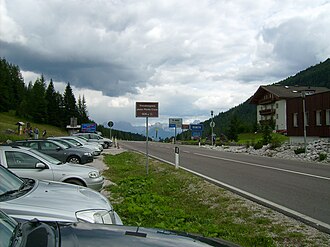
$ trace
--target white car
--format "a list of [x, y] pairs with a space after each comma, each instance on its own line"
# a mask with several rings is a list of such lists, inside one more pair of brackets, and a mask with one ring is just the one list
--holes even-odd
[[69, 183], [91, 188], [92, 189], [99, 191], [101, 190], [104, 182], [104, 178], [100, 174], [98, 170], [89, 166], [70, 163], [64, 163], [54, 158], [31, 148], [6, 146], [0, 146], [0, 162], [2, 165], [21, 177], [25, 177], [46, 180], [56, 181]]

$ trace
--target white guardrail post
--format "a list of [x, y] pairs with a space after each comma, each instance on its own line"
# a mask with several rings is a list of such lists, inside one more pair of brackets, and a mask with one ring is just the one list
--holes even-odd
[[175, 147], [175, 168], [178, 169], [179, 167], [179, 147]]

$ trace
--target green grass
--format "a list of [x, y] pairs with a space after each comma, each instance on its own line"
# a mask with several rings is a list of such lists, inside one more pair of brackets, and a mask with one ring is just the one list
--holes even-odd
[[[262, 133], [241, 133], [243, 134], [239, 134], [238, 139], [239, 139], [238, 144], [243, 145], [249, 144], [252, 145], [262, 140]], [[272, 137], [273, 139], [283, 143], [284, 142], [289, 140], [290, 139], [286, 136], [281, 134], [276, 133], [272, 133]]]
[[[47, 136], [54, 136], [67, 135], [66, 131], [54, 126], [43, 124], [39, 124], [16, 116], [14, 111], [9, 111], [11, 112], [0, 112], [0, 143], [9, 140], [20, 140], [28, 138], [25, 134], [19, 135], [18, 132], [18, 126], [15, 124], [20, 121], [25, 123], [30, 122], [32, 128], [38, 127], [39, 131], [39, 135], [40, 137], [42, 132], [45, 128], [47, 131]], [[13, 132], [12, 134], [10, 133]]]
[[[298, 231], [294, 227], [270, 217], [272, 211], [262, 207], [249, 207], [245, 200], [201, 179], [187, 172], [154, 160], [149, 160], [149, 175], [146, 177], [145, 156], [131, 152], [125, 152], [117, 155], [107, 155], [104, 159], [109, 168], [103, 174], [116, 184], [106, 188], [112, 193], [110, 200], [121, 217], [125, 225], [137, 225], [196, 233], [211, 237], [221, 238], [245, 246], [328, 246], [330, 240], [323, 237], [315, 239]], [[298, 243], [301, 245], [286, 245], [289, 239], [291, 243]]]

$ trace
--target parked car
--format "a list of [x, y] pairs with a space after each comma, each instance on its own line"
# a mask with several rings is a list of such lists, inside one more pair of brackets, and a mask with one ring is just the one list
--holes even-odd
[[82, 133], [76, 133], [73, 135], [83, 136], [89, 140], [95, 140], [100, 141], [100, 140], [104, 142], [105, 144], [105, 148], [108, 148], [112, 146], [112, 140], [108, 138], [102, 137], [101, 135], [94, 133], [80, 132]]
[[21, 177], [25, 177], [70, 183], [90, 188], [99, 191], [101, 190], [105, 179], [102, 177], [97, 169], [91, 167], [69, 163], [64, 163], [54, 158], [31, 148], [6, 146], [0, 146], [0, 163], [16, 174]]
[[73, 135], [73, 136], [77, 137], [86, 141], [90, 143], [96, 143], [101, 144], [103, 148], [107, 148], [107, 146], [103, 140], [93, 139], [88, 139], [88, 137], [83, 135], [81, 135], [78, 133]]
[[78, 148], [68, 148], [57, 142], [53, 140], [43, 139], [39, 139], [37, 140], [32, 140], [16, 141], [11, 144], [11, 145], [15, 145], [29, 147], [51, 156], [65, 163], [66, 162], [82, 164], [88, 163], [93, 161], [93, 157], [92, 153], [81, 150]]
[[100, 155], [103, 150], [103, 146], [97, 143], [90, 143], [77, 137], [71, 136], [61, 136], [59, 137], [51, 137], [54, 139], [61, 139], [66, 140], [72, 143], [78, 147], [85, 147], [90, 149], [94, 151], [91, 153], [95, 156], [96, 156]]
[[94, 156], [93, 150], [87, 147], [79, 146], [76, 145], [67, 140], [66, 140], [59, 138], [51, 137], [49, 137], [46, 139], [53, 140], [60, 143], [66, 147], [67, 148], [77, 148], [82, 151], [86, 152], [90, 152]]
[[0, 209], [9, 215], [16, 218], [30, 220], [37, 218], [40, 220], [52, 221], [75, 222], [81, 221], [93, 223], [110, 224], [122, 224], [121, 219], [115, 211], [107, 198], [98, 192], [88, 188], [75, 185], [58, 182], [48, 181], [26, 178], [21, 178], [16, 175], [0, 164]]
[[209, 246], [226, 247], [238, 247], [238, 246], [226, 241], [220, 239], [208, 238], [196, 235], [184, 233], [179, 233], [172, 231], [167, 231], [159, 229], [151, 229], [139, 227], [111, 225], [106, 225], [83, 223], [67, 223], [59, 222], [53, 223], [36, 219], [28, 221], [20, 220], [16, 220], [10, 217], [0, 210], [0, 237], [1, 241], [0, 246], [11, 247], [87, 247], [91, 246], [106, 247], [125, 247], [129, 246], [136, 247], [144, 247], [148, 246], [159, 247], [171, 247], [175, 246], [186, 247], [205, 247]]

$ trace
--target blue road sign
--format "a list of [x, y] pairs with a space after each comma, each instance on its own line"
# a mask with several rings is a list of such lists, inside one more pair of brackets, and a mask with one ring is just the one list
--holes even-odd
[[199, 132], [203, 131], [203, 125], [201, 124], [190, 124], [190, 130], [195, 131], [201, 131]]

